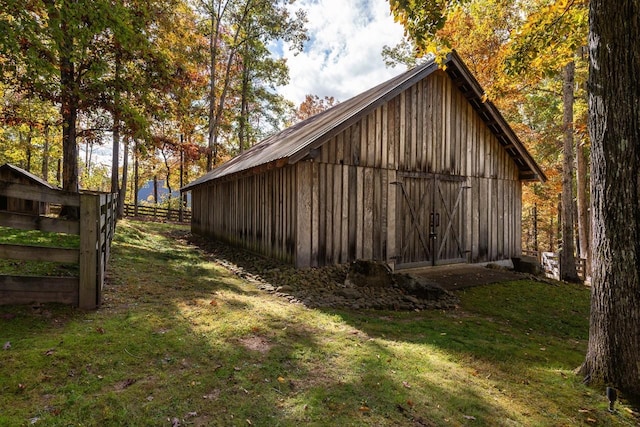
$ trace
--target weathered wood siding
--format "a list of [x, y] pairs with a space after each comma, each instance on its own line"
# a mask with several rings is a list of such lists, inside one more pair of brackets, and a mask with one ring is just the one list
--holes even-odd
[[297, 163], [299, 196], [297, 216], [298, 230], [297, 266], [314, 266], [341, 263], [357, 259], [371, 259], [384, 260], [388, 258], [393, 250], [395, 235], [389, 235], [387, 224], [395, 222], [395, 187], [388, 184], [395, 179], [396, 171], [388, 169], [305, 161]]
[[194, 188], [192, 192], [192, 230], [197, 233], [217, 238], [232, 244], [240, 245], [269, 256], [293, 263], [295, 252], [296, 183], [295, 166], [288, 167], [267, 171], [263, 173], [234, 179], [217, 181]]
[[[318, 154], [314, 159], [240, 178], [217, 180], [194, 188], [192, 195], [193, 212], [192, 227], [195, 232], [216, 237], [295, 264], [300, 267], [342, 263], [360, 258], [382, 260], [395, 264], [399, 251], [399, 237], [415, 219], [402, 202], [403, 194], [398, 183], [410, 173], [453, 177], [449, 181], [458, 183], [444, 197], [451, 205], [455, 204], [460, 190], [459, 211], [453, 225], [467, 261], [476, 262], [504, 259], [520, 254], [521, 184], [517, 167], [490, 129], [445, 73], [439, 70], [379, 106], [320, 145]], [[441, 251], [454, 253], [450, 240]], [[419, 249], [411, 246], [417, 259]]]
[[[399, 181], [398, 174], [405, 172], [447, 175], [466, 178], [460, 204], [460, 218], [456, 219], [467, 258], [471, 262], [483, 262], [508, 258], [520, 254], [521, 185], [516, 165], [481, 118], [444, 72], [436, 72], [376, 109], [323, 144], [314, 162], [301, 164], [300, 169], [306, 178], [299, 180], [299, 186], [310, 185], [310, 200], [303, 201], [304, 206], [310, 206], [310, 219], [301, 218], [310, 225], [301, 229], [310, 231], [309, 251], [299, 251], [298, 265], [320, 265], [350, 261], [359, 257], [394, 262], [399, 251], [396, 232], [401, 233], [411, 224], [411, 212], [399, 203], [400, 191], [394, 183]], [[428, 224], [428, 219], [422, 218], [421, 224]], [[419, 252], [418, 248], [412, 246], [411, 251]]]

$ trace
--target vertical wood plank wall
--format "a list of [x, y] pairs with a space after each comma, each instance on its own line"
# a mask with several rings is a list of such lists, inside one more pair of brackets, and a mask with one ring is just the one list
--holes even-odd
[[296, 250], [296, 196], [297, 188], [295, 167], [285, 167], [246, 177], [203, 185], [192, 190], [192, 229], [196, 233], [213, 237], [236, 245], [240, 245], [269, 256], [293, 263]]
[[470, 262], [484, 262], [509, 258], [520, 254], [521, 184], [515, 164], [477, 113], [444, 72], [436, 72], [365, 116], [360, 120], [323, 144], [315, 161], [300, 163], [299, 170], [305, 179], [299, 181], [299, 188], [303, 185], [310, 187], [311, 194], [306, 204], [311, 218], [304, 218], [304, 210], [300, 210], [302, 221], [309, 226], [300, 230], [309, 230], [310, 250], [298, 252], [297, 266], [312, 266], [346, 262], [361, 258], [389, 261], [396, 255], [396, 227], [410, 222], [409, 212], [397, 203], [398, 189], [392, 183], [398, 181], [398, 172], [422, 172], [466, 177], [461, 210], [464, 232], [462, 236]]
[[396, 253], [396, 225], [408, 221], [409, 212], [398, 203], [399, 189], [393, 183], [397, 181], [399, 172], [431, 173], [466, 177], [462, 203], [463, 242], [470, 262], [486, 262], [520, 255], [521, 227], [521, 186], [516, 165], [477, 113], [444, 72], [437, 71], [380, 106], [321, 145], [319, 155], [315, 159], [237, 179], [217, 181], [194, 188], [192, 192], [193, 213], [192, 226], [195, 232], [216, 237], [295, 264], [300, 267], [341, 263], [362, 258], [391, 262]]

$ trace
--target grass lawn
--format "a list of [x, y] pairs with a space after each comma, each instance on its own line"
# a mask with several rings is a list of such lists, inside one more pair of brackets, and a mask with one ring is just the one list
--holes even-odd
[[608, 412], [603, 390], [585, 387], [573, 373], [586, 352], [589, 290], [575, 285], [557, 286], [530, 281], [519, 281], [459, 291], [461, 307], [448, 311], [401, 312], [312, 310], [262, 291], [207, 260], [205, 254], [185, 242], [186, 227], [123, 220], [117, 226], [103, 307], [92, 313], [57, 305], [0, 307], [0, 401], [0, 425], [87, 426], [199, 426], [497, 426], [634, 426], [640, 421], [622, 404], [614, 414]]

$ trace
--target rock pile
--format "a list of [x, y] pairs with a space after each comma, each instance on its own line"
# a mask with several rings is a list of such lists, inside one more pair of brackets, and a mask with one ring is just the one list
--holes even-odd
[[311, 308], [340, 308], [359, 309], [404, 310], [443, 309], [453, 308], [458, 302], [457, 297], [433, 284], [422, 281], [418, 278], [409, 275], [392, 273], [385, 264], [365, 261], [358, 261], [351, 264], [299, 270], [287, 264], [218, 242], [205, 239], [199, 236], [189, 234], [186, 237], [189, 243], [198, 247], [205, 252], [207, 258], [221, 265], [258, 288], [286, 299], [293, 303], [303, 304]]

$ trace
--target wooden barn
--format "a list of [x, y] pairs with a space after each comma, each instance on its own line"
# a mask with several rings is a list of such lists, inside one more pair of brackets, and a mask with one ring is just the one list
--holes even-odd
[[189, 184], [182, 191], [192, 191], [192, 232], [226, 241], [304, 267], [343, 263], [358, 259], [380, 260], [396, 268], [464, 262], [476, 263], [506, 260], [521, 255], [521, 194], [523, 181], [546, 180], [544, 174], [490, 100], [483, 103], [483, 90], [455, 52], [448, 56], [443, 68], [432, 61], [419, 66], [264, 140], [247, 151]]
[[[25, 184], [40, 189], [44, 188], [49, 189], [56, 189], [51, 184], [23, 169], [9, 163], [5, 163], [0, 168], [0, 186], [2, 182], [10, 183]], [[48, 213], [49, 207], [47, 203], [24, 199], [20, 199], [4, 196], [0, 196], [0, 211], [6, 211], [16, 213], [23, 213], [37, 215], [43, 215]]]

